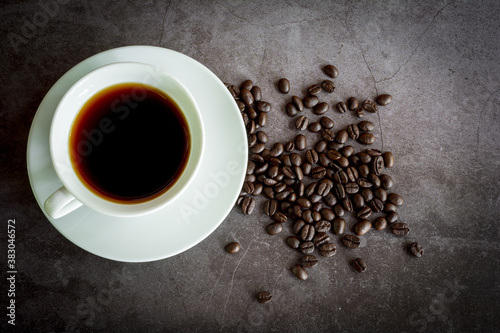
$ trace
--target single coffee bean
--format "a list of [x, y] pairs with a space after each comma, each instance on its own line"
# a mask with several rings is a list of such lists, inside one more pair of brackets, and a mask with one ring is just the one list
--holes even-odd
[[321, 91], [321, 86], [318, 84], [313, 84], [307, 88], [307, 91], [309, 95], [314, 96], [318, 95]]
[[287, 217], [284, 213], [280, 212], [276, 212], [276, 213], [272, 215], [273, 220], [274, 220], [279, 223], [285, 223], [287, 221]]
[[307, 209], [302, 212], [302, 219], [307, 223], [313, 223], [314, 221], [314, 220], [312, 216], [312, 211], [308, 209]]
[[352, 235], [345, 235], [342, 239], [342, 243], [347, 247], [354, 249], [358, 248], [360, 244], [360, 238], [356, 236]]
[[266, 186], [263, 188], [263, 192], [266, 197], [270, 199], [274, 199], [275, 198], [275, 194], [272, 187]]
[[339, 143], [345, 143], [347, 140], [349, 136], [347, 131], [345, 130], [339, 130], [337, 134], [335, 140]]
[[357, 217], [361, 219], [368, 219], [372, 214], [372, 209], [369, 207], [365, 207], [361, 209], [357, 212]]
[[334, 141], [335, 137], [334, 132], [329, 129], [324, 129], [321, 131], [321, 135], [323, 139], [329, 142]]
[[328, 93], [333, 93], [336, 87], [334, 82], [330, 80], [324, 80], [321, 84], [322, 89]]
[[314, 222], [316, 222], [320, 221], [322, 217], [321, 216], [320, 212], [313, 210], [312, 211], [312, 217]]
[[[357, 170], [354, 166], [350, 166], [346, 168], [345, 173], [346, 173], [348, 178], [350, 182], [356, 182], [359, 177], [359, 175]], [[356, 193], [358, 192], [353, 192]]]
[[375, 141], [375, 137], [373, 134], [369, 133], [362, 133], [358, 138], [358, 142], [359, 142], [366, 145], [370, 145], [374, 143]]
[[349, 180], [349, 179], [346, 172], [342, 170], [335, 172], [335, 173], [333, 177], [334, 181], [338, 183], [345, 184], [347, 184]]
[[391, 212], [395, 212], [397, 210], [397, 206], [391, 203], [387, 202], [386, 202], [384, 206], [384, 207], [383, 211], [386, 212], [390, 213]]
[[360, 236], [365, 234], [371, 229], [372, 225], [372, 223], [368, 220], [365, 219], [355, 224], [353, 229], [356, 234], [356, 235]]
[[259, 101], [257, 104], [257, 109], [262, 112], [266, 112], [266, 113], [270, 112], [272, 107], [270, 103], [263, 101]]
[[256, 119], [258, 116], [258, 114], [253, 107], [248, 107], [246, 112], [247, 112], [248, 117], [251, 119]]
[[327, 195], [330, 191], [333, 185], [331, 183], [325, 182], [321, 182], [318, 186], [316, 191], [319, 196], [323, 197]]
[[354, 140], [358, 138], [360, 134], [358, 126], [355, 124], [351, 124], [347, 126], [347, 132], [350, 138]]
[[319, 103], [314, 107], [313, 112], [314, 114], [319, 115], [325, 114], [329, 109], [329, 104], [325, 102], [320, 102], [322, 103]]
[[228, 89], [230, 92], [232, 96], [235, 100], [237, 100], [239, 99], [240, 91], [238, 87], [234, 85], [232, 85], [228, 87]]
[[254, 190], [253, 195], [256, 196], [260, 195], [262, 192], [263, 188], [263, 184], [259, 183], [256, 183], [254, 186]]
[[359, 185], [355, 183], [347, 183], [345, 186], [345, 192], [348, 194], [355, 194], [359, 192]]
[[259, 303], [264, 304], [268, 303], [271, 301], [272, 297], [270, 293], [266, 291], [262, 291], [257, 294], [257, 299]]
[[402, 222], [399, 222], [392, 225], [391, 228], [393, 234], [401, 236], [407, 235], [409, 232], [409, 228], [407, 224]]
[[[368, 179], [372, 182], [374, 188], [379, 188], [381, 185], [381, 181], [379, 177], [376, 174], [372, 173], [368, 175]], [[385, 198], [384, 200], [381, 201], [385, 201]]]
[[317, 233], [327, 232], [331, 230], [331, 223], [326, 220], [319, 220], [315, 225], [315, 229]]
[[324, 244], [329, 242], [330, 240], [330, 239], [329, 235], [325, 232], [320, 232], [314, 236], [313, 242], [316, 247], [320, 247]]
[[[277, 165], [272, 165], [267, 169], [267, 173], [268, 177], [275, 179], [278, 175], [280, 172], [279, 166]], [[265, 185], [269, 185], [271, 184], [267, 184]]]
[[329, 76], [333, 78], [336, 78], [339, 74], [338, 69], [334, 66], [329, 64], [329, 65], [324, 66], [323, 71]]
[[374, 197], [373, 191], [371, 189], [367, 188], [366, 188], [362, 190], [361, 193], [366, 203], [370, 202]]
[[264, 163], [265, 161], [263, 157], [261, 155], [257, 154], [249, 154], [249, 160], [255, 162], [260, 163]]
[[296, 129], [300, 130], [304, 130], [308, 127], [309, 121], [307, 117], [302, 115], [298, 117], [297, 117], [295, 121], [295, 125]]
[[373, 157], [380, 156], [382, 155], [382, 152], [380, 150], [372, 148], [368, 148], [364, 150], [366, 151], [365, 152], [369, 155]]
[[355, 111], [359, 107], [359, 103], [356, 97], [350, 97], [347, 102], [348, 109], [351, 111]]
[[307, 163], [303, 163], [302, 167], [302, 171], [304, 175], [310, 175], [310, 173], [312, 169], [312, 165], [310, 163], [306, 162]]
[[237, 99], [236, 103], [241, 113], [242, 112], [245, 110], [246, 106], [242, 101], [238, 100]]
[[290, 155], [290, 159], [293, 167], [294, 166], [300, 166], [302, 163], [302, 159], [300, 155], [296, 153], [292, 153]]
[[248, 194], [253, 194], [255, 188], [253, 183], [251, 182], [245, 182], [243, 185], [243, 191], [247, 193]]
[[331, 119], [325, 116], [323, 116], [322, 118], [321, 116], [320, 122], [321, 126], [326, 129], [330, 129], [334, 127], [334, 121]]
[[248, 106], [252, 105], [254, 102], [254, 98], [250, 90], [246, 89], [242, 89], [240, 92], [240, 99]]
[[246, 130], [248, 134], [253, 134], [255, 132], [256, 128], [256, 124], [254, 120], [250, 120], [247, 124], [246, 126]]
[[393, 178], [386, 174], [383, 174], [379, 176], [379, 177], [381, 181], [381, 187], [382, 187], [387, 190], [393, 187], [394, 183]]
[[276, 200], [266, 200], [264, 203], [264, 210], [265, 214], [269, 216], [273, 216], [277, 211], [278, 203]]
[[388, 196], [388, 201], [396, 205], [396, 206], [400, 206], [404, 204], [404, 202], [403, 197], [396, 193], [390, 193]]
[[307, 144], [307, 140], [305, 136], [301, 134], [300, 134], [295, 137], [295, 145], [296, 149], [301, 150], [307, 149], [306, 148]]
[[286, 94], [290, 91], [290, 84], [289, 80], [285, 78], [281, 78], [278, 82], [278, 88], [281, 93]]
[[316, 142], [314, 149], [318, 154], [321, 153], [325, 151], [327, 147], [327, 142], [323, 140], [320, 140]]
[[301, 232], [302, 228], [306, 225], [305, 221], [298, 219], [294, 224], [292, 230], [294, 234], [299, 235]]
[[379, 105], [384, 106], [385, 106], [391, 103], [392, 99], [392, 96], [388, 94], [382, 94], [378, 96], [377, 95], [376, 101]]
[[386, 151], [388, 152], [384, 152], [382, 155], [384, 163], [384, 166], [388, 168], [392, 168], [394, 165], [394, 156], [392, 152]]
[[301, 231], [301, 239], [304, 241], [312, 241], [315, 235], [315, 230], [314, 226], [308, 224], [304, 226]]
[[366, 164], [370, 163], [372, 160], [372, 156], [364, 152], [360, 152], [356, 155], [359, 157], [361, 163]]
[[281, 233], [283, 229], [283, 225], [282, 224], [278, 222], [274, 222], [274, 223], [269, 224], [266, 229], [267, 233], [271, 235], [275, 235]]
[[291, 190], [286, 190], [279, 193], [276, 193], [275, 196], [276, 200], [281, 201], [282, 201], [288, 198], [292, 192]]
[[386, 218], [388, 223], [391, 224], [395, 223], [399, 220], [399, 216], [397, 212], [390, 212], [387, 216]]
[[303, 208], [310, 208], [311, 206], [311, 202], [306, 198], [302, 197], [297, 199], [296, 203]]
[[358, 123], [358, 125], [359, 129], [366, 132], [371, 132], [375, 127], [374, 123], [373, 123], [369, 121], [362, 121]]
[[417, 257], [421, 257], [424, 253], [423, 247], [417, 242], [415, 242], [410, 245], [410, 250], [413, 255]]
[[355, 113], [357, 117], [362, 118], [364, 117], [364, 112], [362, 111], [365, 111], [361, 108], [357, 108], [359, 109], [355, 110]]
[[322, 128], [321, 124], [319, 122], [315, 122], [310, 124], [309, 124], [308, 128], [310, 132], [316, 133], [320, 131]]
[[308, 275], [306, 271], [301, 265], [297, 264], [296, 265], [292, 267], [292, 271], [295, 276], [301, 280], [306, 280], [308, 277]]
[[288, 238], [287, 236], [286, 242], [290, 247], [294, 249], [298, 249], [300, 245], [301, 242], [300, 241], [296, 236], [289, 236]]
[[334, 206], [337, 202], [337, 200], [335, 196], [331, 193], [328, 193], [323, 199], [326, 204], [330, 206]]
[[242, 213], [246, 215], [250, 215], [253, 211], [255, 207], [256, 203], [254, 198], [248, 196], [243, 199], [241, 207]]
[[321, 166], [317, 166], [311, 170], [311, 177], [315, 179], [319, 179], [323, 178], [326, 174], [326, 170], [325, 168]]
[[338, 217], [333, 220], [333, 230], [334, 234], [339, 235], [343, 234], [345, 230], [346, 225], [346, 221], [342, 218]]
[[307, 268], [311, 268], [317, 265], [318, 263], [318, 259], [313, 255], [305, 255], [300, 258], [299, 257], [299, 262], [302, 267]]
[[336, 204], [334, 207], [334, 212], [336, 216], [341, 217], [345, 215], [345, 211], [344, 210], [340, 204]]
[[352, 261], [352, 265], [356, 271], [357, 271], [360, 273], [364, 272], [367, 268], [367, 266], [365, 262], [362, 258], [356, 258], [356, 259]]
[[348, 108], [349, 107], [345, 104], [347, 103], [342, 102], [338, 102], [336, 105], [337, 110], [341, 113], [343, 113], [347, 112]]
[[257, 102], [261, 101], [262, 97], [262, 93], [261, 88], [257, 86], [253, 86], [250, 90], [253, 96], [255, 102]]
[[252, 134], [247, 136], [248, 147], [250, 148], [254, 146], [256, 143], [257, 145], [257, 136], [256, 134]]
[[[312, 205], [311, 209], [314, 212], [319, 212], [323, 209], [323, 203], [320, 202], [321, 198], [317, 199], [319, 200], [317, 202], [314, 194], [311, 198], [308, 199], [313, 203], [313, 207]], [[322, 216], [320, 212], [320, 217], [319, 216], [318, 221], [320, 220]], [[313, 198], [314, 200], [316, 202], [313, 202]]]
[[379, 175], [383, 172], [384, 168], [384, 161], [382, 157], [383, 156], [376, 156], [372, 159], [371, 166], [372, 171], [375, 175]]
[[245, 89], [251, 90], [253, 86], [253, 84], [252, 80], [248, 80], [250, 79], [243, 81], [240, 86], [240, 90]]
[[360, 193], [356, 193], [353, 198], [352, 201], [354, 209], [360, 209], [365, 207], [365, 201], [363, 197]]
[[308, 96], [303, 99], [303, 105], [307, 108], [312, 108], [316, 106], [319, 102], [319, 100], [317, 96]]
[[226, 247], [226, 251], [231, 254], [233, 254], [239, 252], [241, 247], [239, 243], [237, 242], [230, 242]]
[[388, 223], [387, 224], [387, 220], [383, 217], [378, 217], [374, 222], [374, 226], [376, 230], [382, 230], [386, 228]]
[[304, 254], [312, 253], [314, 250], [314, 243], [311, 241], [305, 241], [307, 242], [302, 242], [299, 247], [300, 252]]
[[310, 149], [306, 151], [306, 158], [309, 163], [313, 164], [318, 162], [318, 154], [314, 149]]
[[331, 149], [327, 151], [327, 157], [335, 161], [335, 160], [339, 160], [342, 156], [342, 154], [336, 150], [332, 149]]
[[335, 255], [337, 249], [335, 244], [331, 243], [326, 243], [322, 245], [321, 246], [319, 250], [320, 251], [320, 255], [324, 257], [331, 257], [334, 255]]
[[373, 185], [368, 179], [364, 178], [358, 178], [357, 181], [358, 185], [363, 188], [369, 188], [373, 186]]
[[263, 112], [259, 114], [257, 118], [257, 124], [261, 127], [265, 127], [267, 124], [268, 118], [267, 113], [263, 113]]
[[373, 101], [369, 100], [365, 100], [362, 104], [362, 108], [368, 112], [372, 113], [376, 113], [378, 110], [377, 106]]
[[374, 191], [374, 193], [375, 197], [379, 198], [382, 202], [385, 202], [387, 199], [388, 195], [386, 190], [380, 187]]
[[299, 112], [303, 111], [304, 107], [303, 101], [297, 96], [292, 96], [292, 102], [293, 104]]
[[300, 112], [293, 103], [287, 103], [285, 106], [285, 111], [288, 116], [293, 117], [297, 115]]
[[381, 200], [377, 198], [373, 198], [370, 202], [369, 205], [373, 212], [377, 213], [382, 211], [384, 207], [384, 204]]
[[343, 198], [341, 201], [343, 208], [348, 212], [352, 212], [353, 210], [353, 206], [351, 201], [349, 197], [345, 197], [347, 198]]

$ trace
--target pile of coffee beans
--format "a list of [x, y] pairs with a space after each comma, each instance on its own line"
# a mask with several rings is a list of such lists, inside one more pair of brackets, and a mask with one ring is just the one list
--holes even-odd
[[[386, 171], [394, 166], [395, 158], [392, 152], [369, 148], [377, 140], [374, 134], [375, 124], [368, 120], [355, 121], [344, 128], [335, 129], [335, 122], [332, 118], [335, 114], [351, 112], [359, 118], [371, 113], [379, 113], [378, 106], [388, 105], [392, 100], [392, 96], [385, 94], [379, 95], [375, 100], [365, 99], [360, 102], [355, 96], [331, 105], [322, 99], [336, 90], [335, 78], [340, 74], [334, 65], [326, 65], [322, 71], [329, 77], [305, 87], [306, 94], [302, 97], [296, 96], [286, 97], [293, 89], [289, 79], [281, 78], [276, 83], [277, 90], [286, 96], [282, 113], [292, 118], [293, 127], [299, 132], [291, 141], [270, 143], [268, 134], [264, 130], [273, 106], [264, 100], [261, 89], [250, 80], [243, 81], [239, 86], [226, 84], [238, 106], [245, 124], [248, 136], [249, 158], [246, 177], [237, 203], [245, 216], [254, 213], [257, 204], [256, 197], [264, 195], [263, 211], [271, 220], [265, 229], [269, 235], [278, 235], [287, 229], [291, 234], [285, 237], [285, 243], [300, 253], [297, 263], [290, 270], [300, 280], [306, 280], [308, 276], [307, 270], [319, 264], [315, 251], [322, 257], [333, 257], [337, 250], [337, 243], [354, 250], [360, 246], [362, 236], [369, 232], [389, 228], [394, 235], [403, 236], [409, 234], [409, 226], [400, 220], [396, 209], [405, 203], [403, 197], [392, 191], [394, 180]], [[367, 265], [361, 257], [351, 262], [356, 271], [365, 272]], [[418, 242], [410, 246], [410, 252], [419, 257], [424, 252]], [[318, 137], [313, 142], [309, 142], [302, 131], [309, 131]], [[348, 212], [355, 221], [348, 226]]]

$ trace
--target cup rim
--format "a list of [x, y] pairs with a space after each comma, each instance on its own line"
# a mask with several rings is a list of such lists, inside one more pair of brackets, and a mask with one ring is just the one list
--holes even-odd
[[[159, 67], [137, 62], [118, 62], [99, 67], [86, 74], [71, 86], [61, 99], [54, 113], [50, 128], [49, 143], [51, 159], [58, 177], [66, 188], [76, 199], [95, 211], [109, 215], [120, 217], [130, 217], [148, 214], [156, 211], [170, 204], [177, 199], [191, 183], [199, 168], [205, 149], [205, 132], [201, 113], [195, 99], [183, 83]], [[188, 160], [181, 175], [171, 187], [164, 193], [148, 201], [136, 203], [122, 203], [109, 201], [97, 195], [83, 184], [73, 168], [69, 154], [69, 134], [76, 116], [85, 102], [101, 90], [119, 83], [134, 83], [150, 85], [170, 96], [178, 105], [187, 121], [190, 133], [191, 145]], [[165, 91], [167, 83], [169, 88], [176, 90]], [[73, 103], [73, 109], [68, 109]], [[65, 143], [60, 143], [63, 137]], [[175, 91], [174, 96], [171, 91]]]

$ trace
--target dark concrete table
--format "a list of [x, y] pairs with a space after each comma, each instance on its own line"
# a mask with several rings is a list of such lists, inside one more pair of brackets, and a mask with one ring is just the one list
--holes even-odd
[[[495, 1], [341, 1], [246, 2], [220, 1], [47, 1], [2, 1], [0, 23], [3, 40], [1, 51], [1, 173], [2, 259], [7, 257], [7, 220], [16, 219], [16, 330], [30, 332], [145, 331], [249, 331], [434, 332], [499, 331], [499, 290], [500, 133], [500, 65], [500, 5]], [[284, 76], [292, 82], [292, 93], [303, 95], [304, 87], [325, 77], [320, 68], [330, 62], [340, 69], [336, 92], [326, 99], [331, 103], [352, 97], [373, 98], [379, 93], [391, 93], [395, 98], [376, 115], [365, 116], [377, 124], [375, 148], [393, 151], [397, 165], [389, 172], [407, 203], [399, 210], [401, 218], [412, 227], [407, 237], [396, 237], [387, 232], [370, 231], [360, 249], [354, 251], [343, 247], [335, 236], [339, 253], [310, 270], [308, 281], [300, 281], [289, 272], [299, 255], [283, 243], [288, 231], [273, 238], [264, 232], [269, 219], [258, 212], [246, 217], [235, 207], [217, 230], [197, 246], [175, 257], [155, 262], [136, 264], [110, 261], [86, 252], [65, 239], [47, 220], [33, 197], [27, 176], [25, 155], [28, 132], [39, 103], [55, 81], [75, 64], [96, 53], [123, 45], [156, 45], [179, 51], [203, 63], [225, 82], [238, 84], [248, 77], [262, 88], [265, 99], [274, 104], [267, 129], [273, 142], [292, 139], [290, 120], [282, 111], [286, 99], [276, 89], [276, 80]], [[8, 269], [2, 263], [2, 331], [13, 328], [7, 322]], [[425, 256], [419, 259], [409, 255], [405, 248], [416, 239], [425, 247]], [[360, 255], [368, 262], [368, 270], [360, 275], [349, 266], [349, 261]], [[329, 112], [339, 129], [356, 120], [354, 115]], [[243, 244], [241, 252], [228, 256], [223, 247], [233, 239]], [[271, 291], [273, 298], [270, 304], [259, 304], [253, 296], [261, 290]]]

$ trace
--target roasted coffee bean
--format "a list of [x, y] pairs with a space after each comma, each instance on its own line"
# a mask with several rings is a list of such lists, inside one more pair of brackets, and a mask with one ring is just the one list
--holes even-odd
[[382, 154], [382, 152], [380, 150], [372, 148], [368, 148], [364, 150], [366, 151], [365, 152], [369, 155], [373, 157], [377, 156], [381, 156]]
[[[280, 170], [279, 171], [279, 166], [275, 165], [271, 165], [267, 170], [267, 174], [269, 177], [274, 179], [279, 174]], [[265, 184], [268, 185], [270, 184]]]
[[322, 103], [319, 103], [314, 107], [313, 112], [314, 114], [319, 115], [325, 114], [329, 109], [329, 107], [328, 103], [324, 102], [320, 102]]
[[307, 144], [307, 140], [305, 136], [301, 134], [300, 134], [295, 137], [295, 143], [296, 149], [301, 150], [307, 149], [306, 148]]
[[361, 219], [368, 219], [372, 214], [372, 209], [369, 207], [365, 207], [361, 209], [357, 212], [357, 217]]
[[287, 103], [285, 106], [285, 111], [288, 116], [293, 117], [297, 115], [300, 112], [293, 103]]
[[329, 221], [325, 220], [319, 220], [315, 225], [315, 229], [317, 233], [326, 232], [330, 231], [331, 229], [331, 224]]
[[346, 221], [342, 218], [338, 217], [334, 219], [332, 223], [333, 223], [333, 230], [334, 234], [339, 235], [343, 234], [345, 230], [346, 225]]
[[309, 95], [314, 96], [318, 95], [321, 91], [321, 86], [318, 84], [313, 84], [307, 88], [307, 91]]
[[331, 243], [326, 243], [322, 245], [321, 246], [319, 250], [321, 256], [326, 257], [331, 257], [334, 255], [335, 255], [337, 249], [335, 244]]
[[270, 103], [263, 101], [259, 101], [257, 104], [257, 109], [262, 112], [266, 112], [266, 113], [270, 112], [272, 107]]
[[319, 100], [317, 96], [308, 96], [303, 99], [303, 103], [306, 108], [312, 108], [316, 106], [319, 102]]
[[280, 158], [282, 161], [283, 166], [287, 166], [291, 167], [292, 165], [290, 155], [286, 154], [287, 155], [282, 155]]
[[384, 152], [382, 155], [384, 163], [384, 166], [388, 168], [392, 168], [394, 165], [394, 156], [392, 152], [386, 151], [388, 152]]
[[382, 230], [386, 228], [388, 223], [386, 219], [383, 217], [378, 217], [373, 223], [376, 230]]
[[311, 206], [311, 202], [306, 198], [305, 198], [302, 197], [297, 199], [296, 203], [303, 208], [310, 208]]
[[[321, 198], [318, 201], [314, 202], [312, 201], [313, 197], [315, 201], [315, 195], [314, 195], [310, 198], [309, 198], [313, 204], [313, 206], [311, 208], [312, 211], [315, 212], [320, 212], [323, 208], [323, 204], [320, 202]], [[321, 218], [321, 214], [320, 213], [320, 218], [318, 218], [318, 222]]]
[[388, 223], [391, 224], [395, 223], [399, 220], [399, 216], [397, 212], [390, 212], [387, 216], [386, 218]]
[[274, 195], [277, 201], [282, 201], [286, 199], [291, 195], [292, 191], [290, 190], [286, 190], [279, 193], [275, 193], [275, 195]]
[[342, 239], [342, 243], [347, 247], [354, 249], [358, 248], [360, 244], [360, 238], [356, 236], [352, 235], [345, 235]]
[[312, 216], [312, 211], [308, 209], [307, 209], [302, 212], [302, 219], [307, 223], [313, 223], [314, 221], [314, 220]]
[[391, 228], [393, 234], [401, 236], [407, 235], [409, 232], [409, 228], [407, 224], [405, 223], [399, 222], [392, 225]]
[[376, 113], [378, 110], [377, 106], [373, 101], [369, 100], [365, 100], [362, 104], [362, 108], [368, 112], [372, 113]]
[[240, 91], [238, 87], [234, 85], [232, 85], [228, 87], [228, 89], [234, 99], [237, 100], [239, 99]]
[[294, 150], [295, 149], [295, 145], [293, 141], [288, 141], [284, 146], [284, 148], [286, 152], [290, 152]]
[[243, 214], [248, 215], [252, 213], [255, 207], [256, 203], [254, 198], [248, 196], [244, 198], [241, 205], [241, 209]]
[[239, 243], [237, 242], [231, 242], [225, 248], [228, 253], [233, 254], [239, 252], [241, 247]]
[[267, 124], [268, 118], [267, 113], [263, 113], [263, 112], [259, 114], [257, 118], [257, 124], [261, 127], [265, 127]]
[[319, 132], [322, 128], [321, 124], [319, 122], [315, 122], [310, 124], [309, 123], [308, 130], [311, 132], [315, 133]]
[[263, 188], [263, 192], [266, 197], [270, 199], [274, 199], [275, 198], [275, 194], [272, 187], [266, 186]]
[[288, 202], [293, 203], [296, 201], [297, 197], [297, 195], [296, 194], [292, 192], [288, 197], [287, 200], [288, 198]]
[[312, 169], [312, 165], [310, 163], [306, 162], [307, 163], [303, 163], [302, 167], [302, 171], [304, 175], [310, 175]]
[[298, 111], [303, 111], [304, 107], [303, 101], [297, 96], [292, 96], [292, 102], [294, 106], [295, 106]]
[[261, 291], [263, 292], [259, 292], [256, 297], [259, 303], [264, 304], [268, 303], [271, 301], [272, 297], [270, 293], [266, 291]]
[[359, 156], [356, 154], [354, 154], [349, 157], [350, 163], [350, 164], [355, 166], [359, 166], [361, 163]]
[[334, 207], [334, 212], [336, 216], [341, 217], [345, 215], [345, 211], [344, 210], [340, 204], [336, 204]]
[[343, 207], [346, 211], [351, 212], [353, 211], [353, 206], [351, 201], [349, 197], [345, 197], [347, 198], [343, 198], [341, 201]]
[[313, 195], [315, 191], [318, 184], [317, 182], [311, 182], [305, 189], [305, 193], [304, 191], [305, 196], [309, 197], [309, 196]]
[[295, 276], [301, 280], [306, 280], [308, 277], [308, 275], [306, 271], [301, 265], [297, 264], [296, 265], [292, 267], [292, 271]]
[[252, 153], [257, 154], [258, 154], [262, 152], [265, 148], [265, 144], [261, 143], [258, 143], [248, 150]]
[[267, 233], [271, 235], [275, 235], [281, 233], [283, 229], [283, 225], [282, 224], [278, 222], [274, 222], [274, 223], [269, 224], [266, 229]]
[[255, 170], [255, 166], [256, 166], [254, 162], [252, 161], [248, 161], [247, 166], [247, 175], [253, 174]]
[[300, 115], [302, 116], [297, 117], [295, 121], [295, 125], [296, 129], [300, 130], [304, 130], [307, 129], [309, 122], [308, 118], [306, 116]]
[[247, 114], [250, 119], [256, 119], [258, 116], [260, 114], [256, 112], [254, 108], [249, 106], [246, 111]]
[[316, 247], [320, 247], [324, 244], [329, 242], [330, 240], [330, 239], [329, 235], [325, 232], [321, 232], [314, 236], [313, 242]]
[[373, 212], [377, 213], [382, 211], [384, 207], [384, 203], [379, 199], [378, 198], [374, 198], [370, 201], [369, 205]]
[[278, 88], [281, 93], [286, 94], [290, 91], [290, 84], [289, 80], [285, 78], [281, 78], [278, 82]]
[[326, 181], [322, 181], [318, 186], [316, 192], [319, 196], [323, 197], [327, 195], [330, 191], [333, 186], [331, 180], [330, 182]]
[[347, 158], [352, 157], [350, 156], [354, 153], [354, 149], [353, 147], [349, 145], [342, 148], [341, 151], [342, 155], [343, 155]]
[[236, 103], [241, 113], [242, 112], [245, 110], [246, 106], [242, 101], [237, 100]]
[[302, 242], [299, 247], [300, 252], [304, 254], [312, 253], [314, 250], [314, 243], [311, 241], [305, 241], [307, 242]]
[[366, 164], [370, 163], [372, 160], [372, 156], [364, 152], [360, 152], [356, 155], [359, 157], [361, 163]]
[[341, 113], [343, 113], [347, 112], [348, 108], [346, 104], [347, 103], [342, 102], [338, 102], [336, 105], [337, 110]]
[[417, 257], [421, 257], [424, 253], [423, 247], [417, 242], [415, 242], [411, 244], [409, 248], [410, 248], [410, 252], [415, 256]]
[[365, 207], [365, 201], [363, 197], [360, 193], [356, 193], [353, 197], [352, 201], [354, 209], [360, 209]]
[[287, 221], [287, 217], [284, 213], [280, 212], [276, 212], [276, 213], [272, 215], [273, 220], [280, 223], [285, 223]]
[[318, 154], [314, 149], [310, 149], [306, 151], [306, 158], [309, 163], [313, 164], [318, 162]]
[[322, 217], [321, 218], [321, 214], [317, 211], [315, 211], [313, 210], [311, 214], [314, 222], [316, 222], [320, 221]]
[[337, 199], [336, 198], [332, 193], [328, 193], [323, 199], [325, 203], [329, 205], [329, 206], [333, 206], [337, 203]]
[[358, 142], [359, 142], [366, 145], [370, 145], [374, 143], [375, 141], [375, 137], [373, 134], [369, 133], [362, 133], [358, 138]]
[[269, 167], [269, 164], [267, 163], [265, 163], [255, 168], [254, 174], [256, 175], [260, 175], [266, 172]]
[[330, 159], [335, 161], [336, 160], [340, 159], [342, 156], [342, 154], [336, 150], [332, 149], [331, 149], [327, 151], [327, 155]]
[[333, 78], [336, 78], [339, 74], [338, 69], [334, 66], [329, 64], [323, 67], [323, 71], [329, 76]]
[[321, 84], [322, 89], [328, 93], [333, 93], [336, 87], [334, 82], [330, 80], [324, 80]]
[[396, 205], [396, 206], [400, 206], [404, 204], [404, 202], [403, 197], [396, 193], [390, 193], [388, 196], [388, 201]]
[[266, 200], [264, 203], [264, 210], [265, 214], [269, 216], [273, 216], [277, 211], [278, 206], [278, 202], [275, 200]]
[[252, 174], [253, 175], [248, 175], [245, 177], [245, 181], [253, 182], [253, 184], [256, 180], [256, 176]]
[[379, 175], [383, 172], [384, 168], [384, 161], [382, 157], [383, 156], [376, 156], [372, 159], [371, 166], [372, 171], [375, 175]]
[[240, 90], [246, 89], [251, 90], [253, 86], [253, 84], [252, 80], [248, 80], [250, 79], [243, 81], [240, 86]]
[[371, 229], [372, 225], [370, 221], [365, 219], [355, 224], [353, 229], [356, 234], [356, 235], [361, 236], [365, 234]]
[[247, 124], [246, 126], [246, 130], [248, 134], [253, 134], [255, 132], [256, 128], [256, 124], [254, 120], [250, 120]]
[[305, 221], [304, 221], [300, 219], [296, 220], [293, 226], [292, 230], [294, 234], [299, 235], [301, 232], [302, 228], [306, 225]]
[[250, 148], [254, 146], [256, 143], [257, 145], [257, 138], [256, 134], [252, 134], [247, 136], [248, 147]]
[[379, 198], [382, 202], [385, 202], [387, 199], [388, 195], [386, 190], [380, 187], [374, 191], [374, 193], [375, 197]]
[[311, 268], [317, 265], [318, 263], [318, 259], [313, 255], [305, 255], [300, 258], [299, 259], [299, 263], [305, 268]]
[[358, 123], [358, 125], [359, 129], [366, 132], [372, 132], [370, 131], [374, 130], [375, 126], [372, 122], [368, 121], [362, 121]]
[[325, 116], [323, 116], [322, 118], [321, 116], [320, 122], [321, 126], [326, 129], [330, 129], [334, 127], [334, 121], [331, 119]]
[[240, 99], [248, 106], [252, 105], [254, 102], [254, 98], [252, 94], [249, 89], [242, 89], [240, 92]]
[[393, 187], [394, 183], [393, 178], [386, 174], [383, 174], [379, 176], [379, 177], [381, 181], [381, 187], [382, 187], [387, 190]]
[[[381, 181], [379, 177], [376, 174], [372, 173], [368, 175], [368, 179], [372, 182], [374, 188], [379, 188], [381, 185]], [[384, 199], [383, 201], [385, 201]]]
[[326, 173], [326, 169], [325, 168], [321, 166], [317, 166], [311, 170], [311, 177], [315, 179], [319, 179], [324, 177]]
[[345, 130], [341, 130], [337, 132], [336, 139], [335, 137], [336, 142], [341, 143], [345, 143], [347, 140], [349, 136], [347, 131]]
[[358, 108], [355, 112], [356, 116], [360, 118], [363, 118], [364, 116], [364, 112], [362, 111], [365, 111], [361, 108]]
[[356, 259], [352, 261], [352, 265], [356, 271], [357, 271], [360, 273], [364, 272], [367, 268], [367, 266], [365, 262], [362, 258], [356, 258]]
[[259, 183], [255, 183], [257, 184], [254, 184], [254, 190], [253, 195], [256, 196], [260, 195], [262, 192], [263, 188], [263, 184]]
[[288, 238], [287, 236], [286, 242], [290, 247], [294, 249], [298, 249], [300, 245], [301, 242], [300, 241], [296, 236], [289, 236]]
[[340, 183], [336, 183], [338, 184], [335, 184], [334, 191], [335, 195], [338, 199], [342, 199], [346, 197], [346, 194], [344, 186]]
[[282, 143], [278, 142], [274, 144], [273, 147], [269, 153], [270, 156], [274, 157], [278, 157], [282, 154], [284, 150], [284, 146]]
[[322, 140], [320, 140], [316, 142], [314, 149], [318, 154], [323, 152], [327, 148], [327, 144], [326, 141]]
[[386, 212], [390, 213], [391, 212], [395, 212], [397, 210], [397, 206], [391, 203], [387, 202], [386, 202], [384, 206], [384, 207], [383, 211]]
[[366, 203], [370, 202], [374, 197], [373, 191], [371, 189], [367, 188], [366, 188], [362, 190], [361, 193]]
[[284, 165], [281, 170], [282, 172], [285, 176], [286, 177], [290, 179], [295, 179], [296, 176], [291, 167], [287, 165]]
[[359, 103], [356, 97], [350, 97], [347, 102], [348, 109], [351, 111], [355, 111], [359, 107]]
[[373, 185], [368, 179], [364, 178], [358, 178], [357, 182], [360, 187], [365, 188], [369, 188], [373, 186]]
[[382, 94], [378, 96], [377, 95], [376, 101], [379, 105], [384, 106], [385, 106], [391, 103], [392, 99], [392, 96], [388, 94]]
[[359, 177], [364, 178], [368, 177], [370, 173], [370, 169], [367, 164], [362, 164], [358, 166], [358, 173]]
[[345, 192], [349, 194], [355, 194], [359, 192], [359, 185], [355, 183], [347, 183], [345, 186]]
[[258, 182], [259, 181], [263, 184], [267, 186], [273, 186], [277, 184], [278, 182], [277, 180], [270, 178], [267, 177], [263, 174], [259, 175], [257, 178]]
[[257, 86], [253, 86], [250, 90], [254, 98], [254, 101], [257, 102], [261, 101], [262, 97], [262, 95], [261, 88]]
[[[356, 168], [352, 166], [348, 167], [347, 167], [345, 171], [350, 182], [356, 182], [359, 177], [359, 176], [358, 172]], [[358, 193], [356, 192], [358, 191], [354, 192], [352, 193]]]
[[263, 157], [261, 155], [257, 154], [249, 154], [249, 160], [255, 162], [260, 163], [264, 163], [265, 161]]
[[360, 134], [358, 126], [355, 124], [351, 124], [347, 126], [347, 132], [350, 138], [354, 140], [358, 138]]
[[243, 185], [243, 191], [248, 194], [253, 194], [255, 188], [253, 183], [251, 182], [245, 182]]

